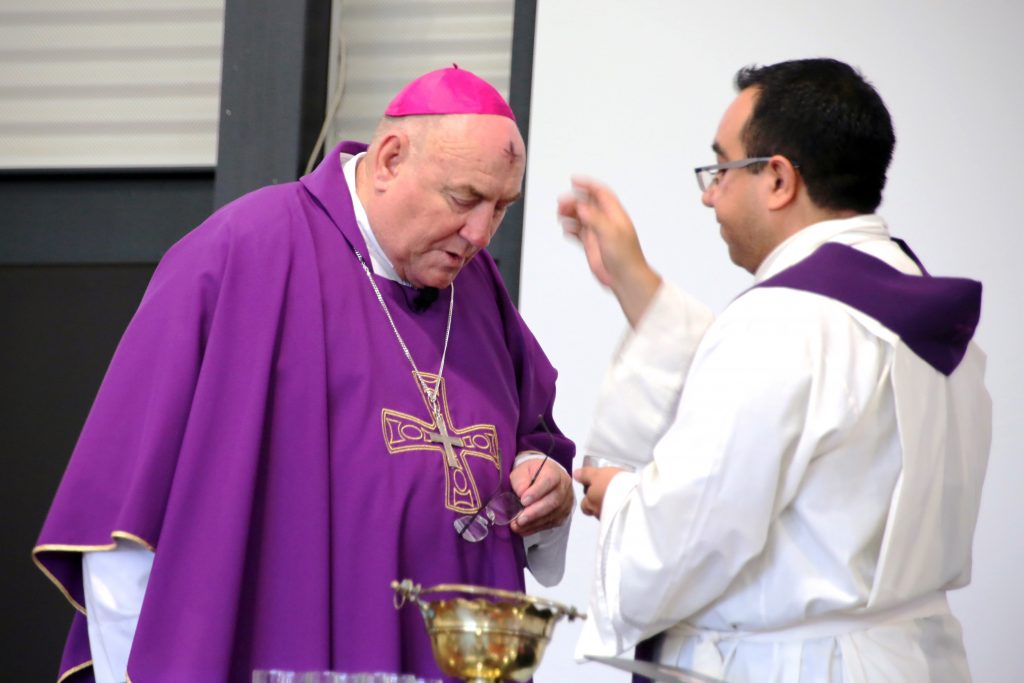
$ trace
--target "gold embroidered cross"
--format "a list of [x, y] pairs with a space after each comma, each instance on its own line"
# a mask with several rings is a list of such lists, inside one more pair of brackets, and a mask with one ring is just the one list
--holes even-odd
[[[470, 456], [483, 459], [493, 464], [497, 470], [501, 470], [501, 458], [496, 429], [493, 424], [480, 424], [457, 428], [452, 422], [448, 407], [444, 379], [430, 373], [419, 373], [416, 378], [429, 418], [429, 422], [408, 414], [385, 408], [381, 414], [383, 436], [389, 453], [394, 454], [409, 451], [431, 451], [443, 453], [446, 480], [445, 507], [461, 514], [475, 513], [481, 505], [480, 495], [467, 459]], [[436, 393], [438, 414], [434, 413], [428, 393]]]

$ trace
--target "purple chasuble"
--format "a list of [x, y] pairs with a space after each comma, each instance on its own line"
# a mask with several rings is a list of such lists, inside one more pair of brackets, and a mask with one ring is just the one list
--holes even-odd
[[[343, 142], [311, 174], [297, 182], [260, 189], [222, 208], [167, 252], [112, 360], [34, 551], [35, 559], [82, 612], [81, 550], [109, 547], [117, 536], [142, 541], [155, 549], [155, 559], [127, 669], [133, 683], [248, 683], [253, 668], [404, 672], [439, 677], [420, 614], [412, 605], [395, 610], [390, 580], [409, 578], [424, 586], [461, 582], [523, 591], [525, 558], [521, 538], [500, 526], [478, 544], [459, 539], [452, 524], [498, 489], [507, 490], [515, 453], [527, 448], [548, 451], [568, 470], [575, 447], [556, 429], [551, 414], [556, 373], [511, 303], [491, 256], [482, 251], [460, 272], [440, 401], [449, 434], [463, 439], [450, 456], [429, 435], [439, 431], [410, 367], [351, 247], [366, 255], [339, 161], [339, 152], [361, 152], [366, 146]], [[411, 310], [415, 290], [378, 276], [378, 286], [418, 367], [433, 386], [442, 354], [451, 287], [424, 313]], [[78, 613], [65, 650], [61, 673], [74, 681], [92, 679], [84, 616]], [[539, 424], [541, 414], [554, 432], [554, 442]]]
[[895, 241], [922, 268], [922, 276], [905, 274], [876, 258], [848, 246], [836, 243], [825, 243], [807, 258], [761, 283], [757, 287], [784, 287], [812, 292], [835, 299], [873, 318], [897, 334], [913, 352], [938, 371], [948, 376], [960, 364], [980, 318], [982, 284], [970, 279], [930, 276], [916, 257], [901, 240]]

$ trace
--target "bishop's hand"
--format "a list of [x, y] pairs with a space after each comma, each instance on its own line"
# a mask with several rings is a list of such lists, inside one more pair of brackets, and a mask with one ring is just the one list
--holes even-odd
[[[576, 502], [570, 475], [559, 465], [553, 462], [542, 468], [543, 459], [525, 460], [511, 470], [510, 481], [513, 490], [520, 499], [524, 507], [522, 511], [511, 524], [511, 530], [523, 537], [531, 534], [561, 525], [569, 518]], [[530, 483], [536, 474], [536, 479]]]

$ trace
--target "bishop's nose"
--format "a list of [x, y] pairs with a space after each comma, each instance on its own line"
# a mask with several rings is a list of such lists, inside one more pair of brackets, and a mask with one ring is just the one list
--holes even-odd
[[484, 249], [489, 243], [493, 233], [492, 226], [492, 211], [483, 206], [477, 208], [469, 214], [465, 223], [459, 233], [462, 238], [478, 249]]

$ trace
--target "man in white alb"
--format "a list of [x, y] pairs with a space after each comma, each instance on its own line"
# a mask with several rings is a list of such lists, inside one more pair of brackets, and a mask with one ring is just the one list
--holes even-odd
[[705, 205], [713, 208], [733, 262], [754, 274], [754, 284], [717, 316], [667, 283], [647, 265], [628, 216], [610, 190], [593, 181], [575, 180], [575, 195], [560, 200], [559, 213], [582, 244], [594, 275], [616, 295], [632, 328], [607, 375], [587, 452], [624, 466], [579, 468], [575, 478], [585, 486], [584, 512], [600, 519], [599, 545], [589, 612], [576, 655], [611, 656], [637, 646], [637, 658], [683, 667], [729, 682], [970, 681], [959, 623], [949, 610], [945, 594], [970, 580], [971, 547], [991, 435], [991, 403], [983, 382], [985, 355], [971, 340], [979, 316], [981, 284], [970, 280], [931, 276], [876, 214], [895, 140], [889, 114], [877, 93], [853, 68], [831, 59], [810, 59], [740, 70], [737, 96], [721, 120], [713, 145], [719, 163], [696, 170]]

